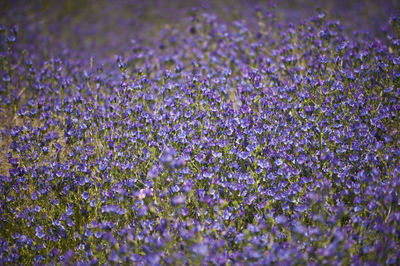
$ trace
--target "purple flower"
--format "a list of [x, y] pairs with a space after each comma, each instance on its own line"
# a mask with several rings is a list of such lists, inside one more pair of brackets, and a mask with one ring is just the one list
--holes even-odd
[[144, 205], [140, 207], [138, 211], [138, 215], [141, 216], [146, 216], [148, 211], [148, 207], [145, 205]]
[[82, 193], [82, 197], [84, 200], [88, 200], [90, 195], [89, 194], [87, 191], [85, 191]]
[[351, 162], [355, 162], [359, 160], [359, 156], [356, 154], [352, 154], [349, 158], [349, 159]]
[[9, 162], [12, 166], [12, 167], [17, 168], [19, 166], [19, 162], [18, 158], [11, 158], [10, 157]]
[[31, 196], [31, 199], [34, 201], [38, 199], [38, 195], [36, 191], [34, 191]]
[[186, 199], [186, 197], [182, 195], [179, 195], [175, 197], [172, 200], [172, 204], [175, 205], [179, 205], [185, 203]]
[[118, 263], [119, 257], [118, 253], [114, 250], [112, 251], [111, 252], [109, 256], [109, 260], [116, 263], [117, 261]]
[[285, 216], [281, 215], [280, 215], [276, 217], [275, 218], [275, 222], [279, 224], [283, 224], [286, 223], [287, 219]]
[[69, 250], [62, 256], [61, 261], [62, 261], [66, 264], [68, 264], [73, 257], [74, 255], [73, 249], [72, 251], [71, 249]]
[[279, 166], [283, 164], [283, 160], [280, 158], [278, 158], [275, 162], [276, 165]]
[[201, 243], [203, 244], [197, 244], [193, 245], [192, 249], [194, 253], [200, 256], [204, 256], [202, 257], [208, 256], [209, 252], [209, 250], [207, 246], [208, 245]]
[[10, 176], [13, 177], [17, 176], [19, 174], [19, 170], [15, 168], [10, 168], [9, 171]]
[[67, 208], [66, 213], [67, 216], [70, 216], [74, 214], [74, 212], [72, 208]]
[[37, 226], [35, 230], [36, 230], [36, 236], [40, 239], [41, 239], [46, 236], [46, 235], [43, 230], [43, 227], [41, 226]]

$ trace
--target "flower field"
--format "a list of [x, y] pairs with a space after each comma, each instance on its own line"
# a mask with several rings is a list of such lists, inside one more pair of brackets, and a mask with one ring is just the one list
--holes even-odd
[[[94, 40], [103, 50], [90, 51], [91, 44], [84, 37], [87, 33], [81, 26], [82, 35], [71, 37], [82, 49], [74, 48], [43, 28], [41, 36], [32, 33], [40, 23], [30, 26], [21, 19], [21, 25], [0, 25], [0, 264], [56, 264], [201, 265], [400, 265], [400, 16], [392, 15], [378, 31], [349, 33], [340, 20], [333, 20], [327, 12], [319, 9], [306, 18], [286, 23], [278, 18], [276, 7], [272, 4], [250, 9], [231, 20], [203, 8], [176, 11], [183, 21], [150, 28], [145, 23], [136, 25], [143, 28], [138, 37], [124, 43], [122, 53], [111, 55], [120, 35], [108, 35], [106, 41]], [[134, 24], [124, 23], [121, 27], [128, 28]], [[144, 30], [151, 36], [144, 40]]]

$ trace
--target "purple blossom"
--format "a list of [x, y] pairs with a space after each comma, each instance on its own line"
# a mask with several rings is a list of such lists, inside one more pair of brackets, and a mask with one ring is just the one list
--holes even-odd
[[37, 226], [35, 230], [36, 230], [36, 236], [40, 239], [44, 238], [46, 235], [43, 230], [43, 227], [41, 226]]
[[87, 191], [85, 191], [82, 193], [82, 197], [84, 200], [88, 200], [90, 195], [89, 194]]
[[185, 203], [186, 199], [185, 196], [181, 195], [179, 195], [173, 198], [172, 199], [172, 204], [175, 205], [179, 205]]

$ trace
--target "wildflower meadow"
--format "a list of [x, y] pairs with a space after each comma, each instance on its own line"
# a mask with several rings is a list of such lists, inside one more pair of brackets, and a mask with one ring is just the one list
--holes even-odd
[[[47, 9], [57, 22], [46, 28], [40, 21], [32, 6], [10, 6], [0, 28], [0, 265], [99, 265], [400, 265], [400, 15], [393, 10], [377, 30], [364, 31], [346, 28], [357, 16], [347, 18], [345, 22], [335, 18], [333, 11], [312, 7], [305, 18], [286, 21], [279, 13], [280, 3], [275, 4], [249, 5], [240, 12], [224, 15], [210, 8], [169, 7], [168, 11], [177, 21], [150, 25], [140, 20], [142, 13], [134, 17], [139, 22], [121, 19], [121, 24], [106, 23], [108, 15], [87, 27], [75, 24], [66, 16], [56, 16], [51, 6]], [[94, 30], [99, 37], [102, 33], [104, 28], [104, 39], [84, 39]], [[74, 26], [76, 34], [62, 35], [61, 29]], [[62, 10], [78, 14], [78, 9], [69, 5]]]

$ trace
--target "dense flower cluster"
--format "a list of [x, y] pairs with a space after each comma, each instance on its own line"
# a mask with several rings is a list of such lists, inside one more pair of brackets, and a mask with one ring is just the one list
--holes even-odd
[[133, 39], [131, 52], [115, 58], [112, 69], [104, 68], [93, 58], [74, 58], [65, 53], [57, 57], [38, 57], [18, 47], [18, 27], [0, 29], [0, 87], [2, 119], [7, 120], [0, 134], [3, 147], [0, 182], [0, 263], [134, 263], [139, 265], [178, 264], [334, 264], [398, 264], [400, 256], [400, 137], [400, 17], [392, 17], [384, 40], [365, 35], [347, 37], [338, 21], [329, 21], [323, 12], [300, 24], [283, 26], [277, 23], [273, 11], [257, 11], [259, 25], [250, 27], [243, 19], [228, 25], [213, 15], [194, 12], [188, 27], [182, 30], [168, 26], [160, 32], [158, 47], [146, 46]]

